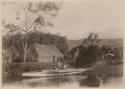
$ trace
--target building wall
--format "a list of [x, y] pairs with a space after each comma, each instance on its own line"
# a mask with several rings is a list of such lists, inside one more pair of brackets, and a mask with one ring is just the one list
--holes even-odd
[[46, 63], [50, 62], [53, 62], [53, 58], [49, 56], [41, 56], [38, 58], [38, 62], [48, 62]]
[[53, 59], [53, 56], [43, 56], [39, 55], [38, 62], [44, 62], [48, 63], [57, 62], [57, 58], [59, 57], [55, 56]]

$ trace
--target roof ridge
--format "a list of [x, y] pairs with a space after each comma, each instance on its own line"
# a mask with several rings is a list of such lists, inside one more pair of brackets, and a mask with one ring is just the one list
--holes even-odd
[[56, 46], [54, 44], [50, 44], [48, 45], [44, 44], [34, 43], [35, 45], [44, 46]]
[[63, 55], [61, 51], [60, 53], [60, 51], [56, 46], [52, 44], [53, 45], [45, 45], [37, 43], [35, 43], [35, 44], [37, 51], [41, 52], [45, 52], [42, 54], [50, 53], [48, 54], [57, 55]]

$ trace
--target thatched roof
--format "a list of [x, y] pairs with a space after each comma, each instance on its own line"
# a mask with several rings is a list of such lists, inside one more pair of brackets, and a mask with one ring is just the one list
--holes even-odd
[[63, 57], [63, 54], [53, 45], [43, 45], [36, 43], [35, 44], [36, 51], [39, 55], [44, 56], [50, 57], [54, 56], [59, 57]]

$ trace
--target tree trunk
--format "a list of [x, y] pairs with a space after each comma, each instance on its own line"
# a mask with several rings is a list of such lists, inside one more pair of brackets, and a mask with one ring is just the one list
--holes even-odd
[[74, 54], [74, 67], [76, 64], [76, 59], [78, 58], [79, 54], [79, 49], [77, 47], [77, 50]]
[[26, 62], [27, 50], [27, 42], [24, 46], [24, 62]]

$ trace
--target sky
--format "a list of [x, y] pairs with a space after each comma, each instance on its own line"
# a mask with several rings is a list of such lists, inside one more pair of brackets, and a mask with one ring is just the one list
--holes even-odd
[[[58, 13], [57, 17], [53, 19], [53, 23], [55, 26], [55, 28], [47, 29], [47, 32], [54, 33], [61, 33], [59, 34], [65, 36], [69, 39], [75, 40], [76, 39], [81, 39], [87, 37], [90, 32], [94, 32], [99, 34], [99, 38], [109, 39], [122, 38], [123, 34], [124, 16], [123, 17], [124, 12], [123, 9], [125, 9], [124, 6], [124, 2], [120, 2], [122, 1], [120, 0], [116, 2], [114, 0], [110, 1], [111, 0], [107, 1], [102, 0], [100, 1], [88, 1], [85, 0], [81, 1], [75, 1], [77, 2], [69, 1], [63, 1], [61, 2], [62, 4], [61, 8]], [[14, 14], [12, 14], [9, 6], [6, 6], [3, 11], [3, 18], [5, 18], [11, 22], [15, 19]], [[10, 18], [9, 16], [8, 18], [8, 14], [12, 17]], [[9, 12], [11, 13], [8, 13]]]

